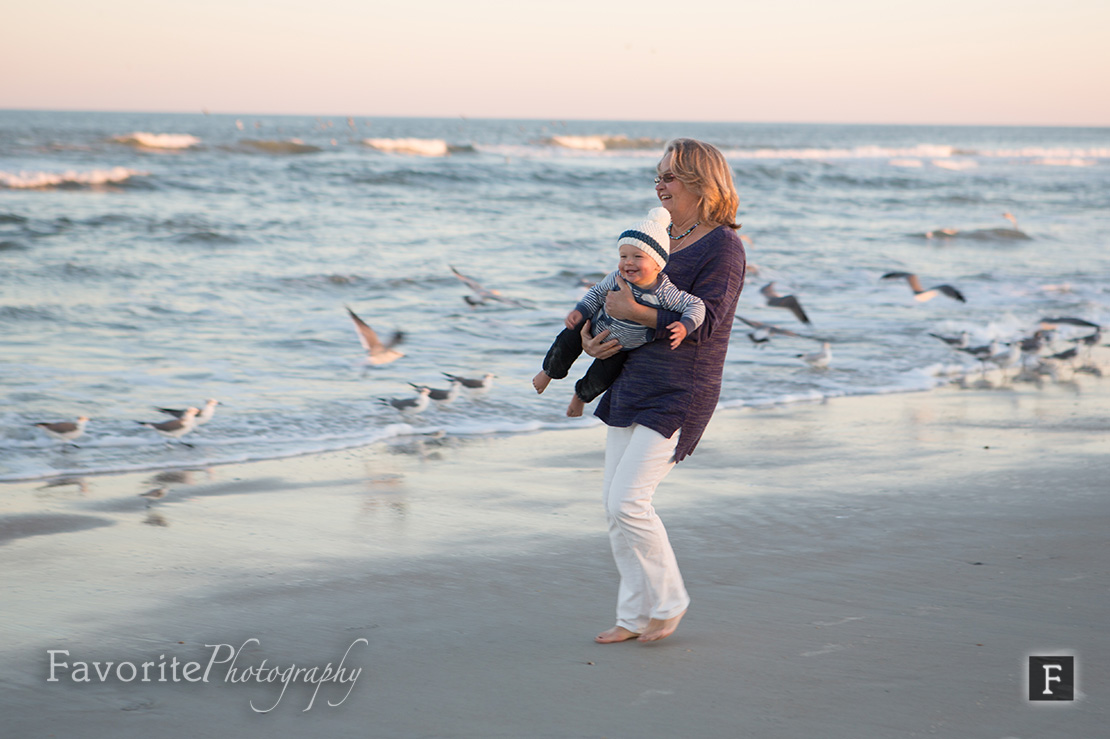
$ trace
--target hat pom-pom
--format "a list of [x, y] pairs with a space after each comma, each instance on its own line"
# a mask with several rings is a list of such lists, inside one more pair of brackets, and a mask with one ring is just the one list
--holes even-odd
[[648, 218], [665, 226], [671, 223], [671, 217], [669, 211], [662, 207], [655, 207], [650, 210], [648, 214]]

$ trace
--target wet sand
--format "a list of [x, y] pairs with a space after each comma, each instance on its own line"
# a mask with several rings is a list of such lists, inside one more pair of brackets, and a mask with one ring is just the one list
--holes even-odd
[[[604, 430], [600, 427], [504, 438], [408, 439], [391, 445], [256, 464], [0, 486], [3, 618], [0, 622], [0, 692], [5, 736], [242, 736], [431, 737], [1089, 737], [1101, 735], [1107, 722], [1110, 482], [1110, 381], [1086, 377], [1077, 385], [846, 398], [818, 404], [718, 412], [697, 452], [673, 471], [656, 496], [694, 601], [677, 634], [658, 644], [594, 645], [592, 635], [612, 624], [616, 582], [599, 501]], [[208, 662], [217, 644], [237, 648], [251, 638], [237, 665], [321, 667], [339, 662], [362, 671], [352, 683], [324, 683], [308, 711], [314, 685], [228, 682], [225, 663], [213, 667], [206, 682], [107, 679], [74, 682], [75, 662], [155, 662]], [[1028, 655], [1066, 653], [1080, 664], [1080, 701], [1031, 705], [1024, 689]], [[50, 677], [48, 649], [71, 666]], [[150, 503], [138, 494], [163, 484], [168, 494]]]

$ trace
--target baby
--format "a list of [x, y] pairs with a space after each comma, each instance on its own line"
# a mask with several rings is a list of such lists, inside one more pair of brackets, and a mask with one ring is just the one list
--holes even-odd
[[655, 330], [637, 323], [612, 318], [604, 309], [607, 292], [620, 289], [618, 275], [628, 284], [636, 301], [644, 305], [663, 308], [683, 315], [681, 319], [668, 325], [671, 348], [675, 348], [704, 321], [705, 308], [702, 300], [675, 287], [661, 271], [668, 261], [670, 240], [667, 232], [670, 216], [665, 208], [654, 208], [649, 212], [647, 220], [620, 234], [618, 269], [593, 286], [565, 319], [566, 329], [560, 333], [544, 359], [543, 370], [534, 377], [533, 384], [538, 393], [542, 393], [552, 379], [563, 379], [582, 350], [581, 333], [584, 322], [589, 319], [591, 335], [595, 337], [607, 329], [610, 338], [620, 340], [621, 351], [607, 359], [596, 359], [583, 378], [576, 383], [574, 396], [566, 410], [569, 417], [581, 416], [585, 405], [609, 388], [619, 374], [628, 352], [655, 339]]

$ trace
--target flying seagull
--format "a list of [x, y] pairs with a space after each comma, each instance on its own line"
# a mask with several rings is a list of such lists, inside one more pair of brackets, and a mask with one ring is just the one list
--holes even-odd
[[367, 363], [375, 365], [387, 364], [401, 358], [405, 354], [393, 348], [403, 340], [403, 333], [399, 331], [395, 332], [389, 343], [385, 344], [380, 340], [375, 331], [352, 311], [349, 307], [345, 306], [355, 326], [358, 339], [367, 353]]
[[916, 300], [920, 302], [928, 301], [940, 294], [961, 302], [966, 302], [964, 296], [955, 288], [947, 284], [937, 285], [926, 290], [922, 288], [921, 284], [916, 274], [905, 272], [888, 272], [880, 278], [884, 280], [905, 279], [914, 293]]
[[1062, 324], [1097, 329], [1101, 328], [1100, 324], [1094, 323], [1081, 318], [1071, 317], [1049, 317], [1040, 319], [1040, 328], [1045, 329], [1053, 329]]
[[499, 291], [486, 288], [483, 285], [473, 278], [463, 274], [453, 267], [449, 265], [452, 272], [457, 277], [473, 291], [474, 295], [468, 295], [463, 298], [469, 305], [474, 306], [484, 305], [492, 300], [501, 302], [518, 307], [523, 307], [523, 304], [518, 301], [502, 296]]
[[781, 295], [776, 292], [774, 288], [774, 282], [770, 282], [761, 289], [761, 292], [764, 296], [768, 306], [783, 308], [789, 310], [804, 324], [810, 324], [810, 321], [795, 296], [791, 295]]

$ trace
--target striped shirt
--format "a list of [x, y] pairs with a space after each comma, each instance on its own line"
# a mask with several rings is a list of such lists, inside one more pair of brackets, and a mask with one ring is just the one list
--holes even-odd
[[[607, 292], [620, 289], [617, 277], [619, 271], [614, 271], [592, 287], [576, 306], [578, 311], [591, 322], [591, 335], [595, 337], [604, 330], [610, 330], [610, 339], [619, 339], [623, 351], [634, 349], [654, 340], [655, 330], [640, 324], [611, 317], [604, 309]], [[681, 314], [680, 320], [686, 327], [689, 336], [703, 323], [705, 316], [705, 306], [701, 299], [677, 288], [664, 274], [660, 274], [654, 286], [646, 288], [627, 282], [632, 291], [634, 299], [641, 304]]]

